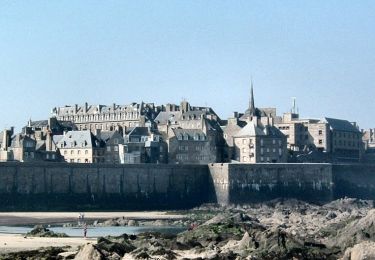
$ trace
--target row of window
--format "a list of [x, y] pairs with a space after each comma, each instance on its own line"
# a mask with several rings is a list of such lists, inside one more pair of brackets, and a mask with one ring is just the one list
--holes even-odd
[[342, 146], [358, 147], [359, 147], [359, 142], [355, 141], [350, 141], [334, 140], [334, 145], [337, 146], [335, 145]]
[[[77, 150], [76, 154], [77, 153], [79, 155], [84, 152], [85, 156], [86, 155], [88, 154], [88, 150]], [[73, 155], [75, 154], [75, 150], [73, 148], [71, 151], [70, 149], [70, 154]], [[68, 151], [66, 150], [64, 150], [64, 155], [67, 155], [68, 153]]]
[[354, 139], [358, 137], [358, 134], [354, 133], [337, 132], [336, 132], [335, 131], [333, 135], [336, 137], [337, 137], [341, 138], [339, 137], [348, 138], [352, 138]]
[[138, 119], [140, 115], [139, 112], [130, 112], [128, 113], [124, 112], [126, 113], [112, 114], [108, 114], [92, 115], [72, 116], [62, 116], [62, 119], [67, 121], [82, 122], [94, 121], [113, 120], [131, 120]]

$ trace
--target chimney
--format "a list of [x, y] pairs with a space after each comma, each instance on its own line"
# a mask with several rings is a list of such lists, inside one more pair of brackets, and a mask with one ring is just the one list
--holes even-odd
[[74, 107], [74, 113], [77, 114], [78, 110], [78, 104], [75, 104]]
[[99, 139], [100, 139], [101, 131], [101, 129], [95, 129], [95, 136]]
[[239, 116], [238, 117], [238, 112], [234, 111], [236, 112], [233, 112], [233, 116], [234, 118], [238, 118]]
[[113, 102], [112, 107], [112, 108], [114, 112], [116, 108], [116, 104], [114, 103]]
[[83, 111], [84, 109], [84, 111], [82, 112], [87, 113], [88, 109], [88, 104], [89, 103], [85, 102], [84, 107]]
[[3, 133], [3, 138], [2, 136], [3, 140], [2, 143], [3, 145], [3, 149], [1, 150], [7, 150], [8, 144], [7, 130], [4, 130]]
[[46, 135], [46, 151], [52, 151], [52, 138], [51, 133], [49, 130]]

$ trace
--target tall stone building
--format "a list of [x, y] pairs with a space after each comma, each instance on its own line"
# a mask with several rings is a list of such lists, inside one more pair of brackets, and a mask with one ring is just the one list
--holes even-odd
[[117, 130], [123, 133], [129, 128], [140, 126], [145, 126], [146, 122], [155, 118], [161, 108], [151, 103], [145, 103], [141, 102], [140, 104], [134, 103], [127, 105], [118, 105], [114, 103], [110, 106], [100, 105], [90, 105], [86, 102], [82, 107], [76, 104], [73, 106], [56, 107], [52, 109], [52, 113], [58, 120], [75, 122], [79, 130], [89, 130], [94, 133], [97, 128], [104, 131], [112, 131]]
[[288, 144], [288, 149], [304, 160], [311, 161], [342, 162], [347, 161], [354, 162], [358, 162], [361, 157], [362, 146], [361, 133], [355, 123], [352, 123], [346, 120], [330, 118], [326, 117], [321, 120], [317, 119], [300, 119], [297, 113], [290, 112], [283, 115], [283, 120], [275, 124], [284, 135], [286, 135]]
[[[272, 109], [266, 111], [256, 108], [254, 103], [253, 84], [251, 90], [249, 107], [243, 115], [239, 116], [239, 119], [229, 119], [227, 127], [230, 127], [224, 130], [224, 136], [228, 147], [231, 152], [229, 153], [232, 160], [242, 163], [255, 163], [264, 162], [275, 163], [286, 162], [287, 160], [286, 137], [274, 125], [274, 119], [276, 116], [276, 111]], [[242, 127], [240, 126], [239, 122], [245, 123], [246, 125]], [[238, 127], [233, 127], [235, 125]]]
[[220, 126], [220, 119], [211, 107], [197, 107], [191, 106], [188, 102], [183, 101], [180, 106], [174, 105], [167, 105], [164, 112], [163, 110], [155, 119], [158, 129], [167, 145], [168, 151], [168, 163], [175, 164], [204, 164], [218, 162], [222, 162], [222, 157], [224, 141], [222, 135], [222, 130]]

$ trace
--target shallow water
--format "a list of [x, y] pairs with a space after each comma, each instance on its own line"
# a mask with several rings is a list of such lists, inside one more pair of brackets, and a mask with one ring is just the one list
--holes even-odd
[[[185, 227], [168, 226], [136, 226], [132, 227], [128, 226], [111, 226], [109, 227], [88, 227], [87, 234], [88, 237], [95, 237], [112, 235], [113, 236], [118, 236], [125, 233], [128, 234], [138, 234], [144, 232], [151, 232], [149, 231], [164, 233], [172, 234], [176, 234], [185, 230]], [[53, 226], [47, 228], [54, 232], [61, 233], [65, 233], [69, 236], [74, 237], [78, 237], [83, 236], [83, 228], [79, 227], [69, 227]], [[25, 226], [0, 226], [0, 233], [15, 234], [25, 234], [33, 229], [33, 227]]]

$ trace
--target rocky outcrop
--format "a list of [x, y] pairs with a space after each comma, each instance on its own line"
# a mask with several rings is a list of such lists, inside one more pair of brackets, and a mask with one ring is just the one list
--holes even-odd
[[31, 231], [26, 234], [26, 236], [31, 237], [67, 237], [69, 236], [64, 233], [56, 233], [48, 229], [41, 225], [36, 225]]
[[74, 259], [77, 260], [102, 260], [106, 259], [106, 258], [102, 252], [95, 246], [92, 244], [88, 243], [81, 248], [78, 253], [75, 257]]

